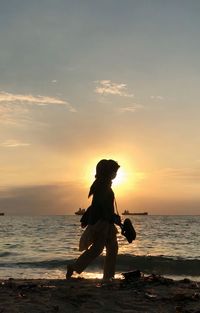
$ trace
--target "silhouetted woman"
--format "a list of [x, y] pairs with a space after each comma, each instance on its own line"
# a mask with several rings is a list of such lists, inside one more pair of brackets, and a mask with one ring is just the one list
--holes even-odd
[[93, 183], [90, 189], [88, 197], [93, 196], [93, 197], [89, 213], [88, 225], [80, 238], [79, 249], [81, 251], [85, 250], [73, 264], [68, 265], [66, 277], [67, 279], [72, 276], [74, 271], [80, 274], [80, 273], [84, 271], [89, 264], [98, 256], [102, 253], [105, 246], [106, 250], [106, 253], [104, 265], [104, 272], [103, 279], [108, 280], [114, 278], [115, 272], [116, 257], [118, 252], [117, 234], [117, 230], [114, 224], [114, 194], [111, 187], [113, 179], [116, 177], [119, 167], [118, 163], [113, 160], [107, 160], [103, 159], [97, 164], [96, 169], [95, 181]]

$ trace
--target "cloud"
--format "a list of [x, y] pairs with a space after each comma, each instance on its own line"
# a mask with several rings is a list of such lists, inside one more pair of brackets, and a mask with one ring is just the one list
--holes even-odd
[[18, 140], [12, 139], [10, 139], [5, 141], [1, 143], [0, 142], [0, 147], [11, 148], [21, 147], [30, 146], [30, 143], [25, 143]]
[[46, 96], [42, 96], [38, 95], [38, 96], [29, 95], [15, 94], [4, 92], [0, 92], [0, 102], [26, 102], [39, 105], [58, 104], [66, 104], [66, 102], [60, 99], [50, 97]]
[[70, 112], [76, 112], [76, 109], [71, 106], [67, 101], [57, 98], [46, 96], [42, 96], [38, 95], [36, 96], [29, 94], [24, 95], [22, 94], [14, 94], [5, 92], [1, 91], [3, 92], [0, 92], [0, 104], [3, 103], [26, 103], [34, 105], [42, 106], [49, 105], [66, 105], [68, 108]]
[[9, 93], [2, 91], [0, 93], [0, 121], [5, 124], [18, 125], [23, 125], [25, 121], [25, 123], [31, 123], [32, 121], [29, 115], [30, 111], [30, 106], [41, 106], [56, 105], [66, 107], [69, 111], [73, 113], [77, 112], [75, 108], [68, 102], [59, 98], [38, 95], [36, 96], [29, 94], [17, 94]]
[[161, 170], [160, 170], [158, 174], [162, 177], [169, 177], [172, 179], [196, 181], [196, 182], [200, 182], [200, 168], [165, 168]]
[[125, 113], [128, 112], [133, 113], [138, 110], [141, 109], [145, 108], [144, 107], [143, 105], [139, 104], [133, 104], [133, 105], [125, 107], [122, 107], [117, 110], [121, 113]]
[[128, 93], [127, 89], [127, 85], [123, 83], [117, 83], [113, 82], [110, 80], [102, 80], [100, 81], [96, 81], [97, 85], [95, 89], [95, 91], [97, 94], [106, 95], [115, 95], [125, 97], [134, 97], [134, 95], [129, 93]]
[[159, 95], [155, 96], [151, 96], [150, 98], [156, 100], [164, 100], [164, 97]]
[[28, 108], [17, 104], [13, 106], [13, 105], [9, 103], [5, 103], [5, 104], [0, 103], [0, 122], [4, 124], [14, 125], [18, 125], [20, 121], [20, 124], [25, 121], [29, 123], [30, 119], [28, 116], [29, 111]]
[[[83, 201], [87, 202], [87, 193], [85, 189], [80, 188], [77, 184], [68, 182], [70, 183], [60, 184], [39, 185], [14, 187], [0, 188], [0, 207], [4, 209], [5, 214], [21, 214], [30, 215], [34, 214], [38, 215], [55, 214], [72, 214], [85, 202]], [[79, 197], [76, 195], [79, 194]]]
[[[81, 206], [85, 208], [88, 203], [87, 196], [87, 190], [83, 189], [76, 183], [67, 183], [65, 184], [60, 184], [13, 187], [0, 187], [0, 206], [6, 215], [14, 215], [19, 214], [28, 215], [71, 214]], [[142, 197], [134, 194], [134, 205], [138, 208], [148, 208], [149, 214], [199, 214], [200, 201], [199, 197], [193, 198], [183, 198], [182, 195], [176, 197], [170, 197], [169, 193], [166, 197], [156, 195], [156, 197], [142, 195]], [[125, 207], [132, 207], [133, 198], [130, 198], [127, 202]]]

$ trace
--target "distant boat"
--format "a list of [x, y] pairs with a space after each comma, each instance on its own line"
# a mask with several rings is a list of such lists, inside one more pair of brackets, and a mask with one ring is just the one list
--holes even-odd
[[5, 214], [6, 213], [0, 212], [0, 216], [4, 216]]
[[129, 210], [125, 210], [122, 214], [123, 215], [148, 215], [148, 212], [129, 212]]
[[83, 215], [85, 213], [85, 209], [78, 208], [80, 209], [74, 213], [77, 215]]

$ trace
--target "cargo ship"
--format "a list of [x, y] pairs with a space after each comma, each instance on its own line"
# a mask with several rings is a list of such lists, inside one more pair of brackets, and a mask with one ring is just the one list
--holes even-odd
[[79, 208], [78, 211], [75, 212], [76, 215], [83, 215], [85, 213], [85, 209], [83, 209]]
[[123, 215], [148, 215], [148, 212], [130, 212], [129, 210], [125, 210], [122, 214]]
[[6, 213], [0, 212], [0, 216], [4, 216], [5, 214]]

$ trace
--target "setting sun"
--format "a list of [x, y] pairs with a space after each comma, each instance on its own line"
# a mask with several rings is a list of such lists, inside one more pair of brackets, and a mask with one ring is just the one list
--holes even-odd
[[108, 155], [110, 156], [105, 157], [96, 158], [90, 161], [85, 168], [83, 176], [84, 184], [87, 188], [91, 185], [95, 178], [96, 169], [96, 165], [99, 161], [102, 158], [112, 159], [117, 160], [118, 164], [119, 163], [120, 167], [117, 173], [117, 176], [113, 179], [112, 184], [113, 189], [119, 194], [124, 194], [125, 191], [131, 190], [135, 188], [139, 179], [139, 173], [136, 169], [134, 164], [133, 164], [124, 157], [120, 156], [112, 156]]

